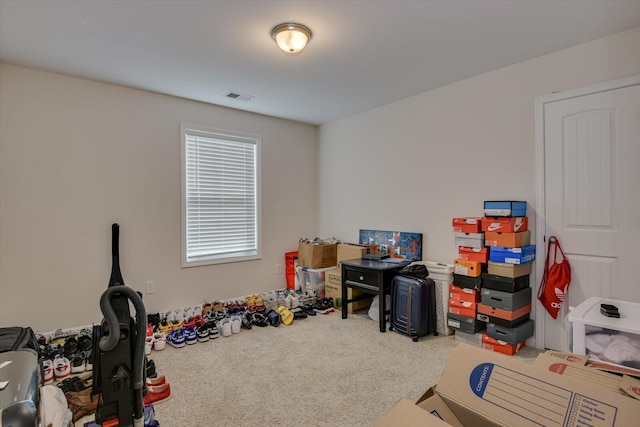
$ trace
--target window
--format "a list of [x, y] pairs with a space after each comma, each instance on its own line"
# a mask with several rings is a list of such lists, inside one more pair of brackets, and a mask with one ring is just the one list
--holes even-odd
[[182, 266], [186, 267], [248, 260], [260, 258], [260, 163], [260, 137], [182, 124]]

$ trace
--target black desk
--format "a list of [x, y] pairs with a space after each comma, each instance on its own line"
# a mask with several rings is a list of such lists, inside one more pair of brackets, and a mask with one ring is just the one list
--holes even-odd
[[391, 294], [391, 282], [394, 276], [404, 267], [410, 263], [409, 261], [398, 264], [373, 260], [353, 259], [341, 261], [342, 285], [342, 319], [348, 318], [348, 304], [366, 298], [366, 294], [348, 300], [348, 287], [355, 288], [370, 294], [374, 294], [379, 296], [379, 320], [380, 332], [386, 332], [386, 311], [387, 311], [385, 295]]

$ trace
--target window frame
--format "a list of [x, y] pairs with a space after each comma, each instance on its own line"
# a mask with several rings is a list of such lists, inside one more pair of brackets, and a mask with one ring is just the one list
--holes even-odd
[[[181, 267], [184, 268], [256, 260], [262, 258], [261, 241], [262, 243], [261, 204], [261, 136], [214, 128], [204, 126], [180, 123], [181, 139], [181, 257]], [[250, 253], [241, 255], [225, 253], [189, 261], [187, 251], [187, 176], [187, 135], [194, 135], [229, 141], [246, 143], [255, 145], [255, 200], [256, 212], [255, 233], [256, 243], [255, 250]]]

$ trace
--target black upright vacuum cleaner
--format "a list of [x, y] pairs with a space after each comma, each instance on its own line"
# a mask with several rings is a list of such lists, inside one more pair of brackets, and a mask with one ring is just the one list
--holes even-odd
[[[112, 267], [110, 280], [107, 289], [100, 298], [100, 307], [104, 317], [100, 326], [94, 326], [93, 337], [94, 346], [93, 363], [93, 394], [101, 394], [96, 412], [96, 423], [102, 426], [144, 427], [144, 410], [143, 393], [145, 389], [145, 342], [147, 319], [145, 308], [139, 294], [124, 284], [119, 263], [119, 224], [112, 224]], [[135, 320], [130, 316], [130, 302], [135, 309]]]

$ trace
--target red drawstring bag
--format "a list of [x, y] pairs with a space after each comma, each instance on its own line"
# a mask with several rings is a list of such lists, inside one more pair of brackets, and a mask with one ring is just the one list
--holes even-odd
[[[538, 298], [552, 317], [556, 319], [559, 311], [566, 297], [571, 280], [571, 269], [568, 261], [559, 243], [558, 237], [550, 236], [548, 243], [547, 254], [542, 281], [538, 293]], [[557, 250], [559, 249], [562, 257], [562, 261], [557, 263]], [[549, 262], [551, 251], [554, 244], [553, 257], [553, 261], [551, 266]]]

